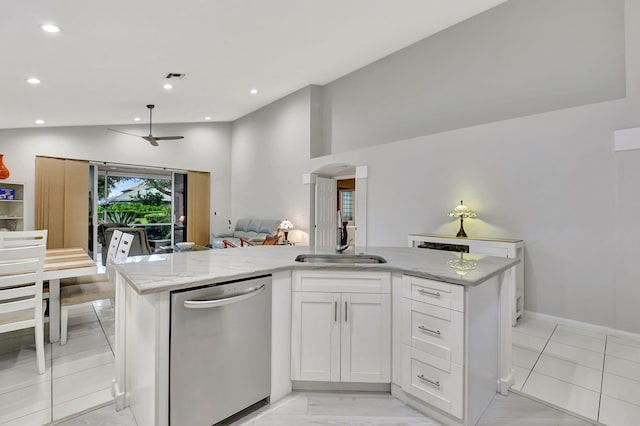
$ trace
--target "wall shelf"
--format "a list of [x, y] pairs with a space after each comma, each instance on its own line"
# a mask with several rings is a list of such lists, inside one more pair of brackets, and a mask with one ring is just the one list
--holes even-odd
[[10, 200], [0, 199], [0, 230], [13, 231], [20, 231], [24, 230], [24, 184], [13, 182], [4, 182], [0, 181], [0, 189], [14, 190], [15, 199]]

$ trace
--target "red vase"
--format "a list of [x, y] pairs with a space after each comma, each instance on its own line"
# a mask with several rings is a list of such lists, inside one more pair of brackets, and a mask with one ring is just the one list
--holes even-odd
[[8, 168], [4, 165], [3, 158], [3, 154], [0, 154], [0, 179], [5, 179], [9, 178], [10, 174], [10, 172]]

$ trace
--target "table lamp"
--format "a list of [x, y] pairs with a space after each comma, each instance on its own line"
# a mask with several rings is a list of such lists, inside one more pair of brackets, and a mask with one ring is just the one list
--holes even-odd
[[278, 229], [282, 229], [284, 232], [284, 241], [282, 242], [287, 243], [288, 241], [288, 231], [292, 229], [294, 229], [294, 225], [287, 219], [286, 219], [281, 222], [281, 223], [278, 228]]
[[460, 217], [460, 228], [456, 236], [457, 237], [462, 237], [466, 239], [467, 235], [464, 230], [463, 225], [463, 220], [466, 218], [474, 218], [477, 216], [475, 212], [465, 205], [461, 199], [460, 204], [457, 206], [448, 213], [449, 217]]

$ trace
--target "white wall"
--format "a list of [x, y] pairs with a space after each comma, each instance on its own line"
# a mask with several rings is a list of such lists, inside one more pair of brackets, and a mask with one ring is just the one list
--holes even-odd
[[[154, 132], [159, 135], [177, 134], [185, 136], [184, 140], [159, 142], [160, 147], [154, 147], [142, 139], [110, 132], [104, 126], [38, 128], [0, 130], [0, 152], [5, 154], [5, 162], [11, 172], [10, 181], [24, 182], [26, 186], [26, 211], [25, 228], [34, 229], [34, 191], [35, 159], [36, 155], [151, 166], [211, 172], [212, 227], [222, 227], [223, 218], [230, 214], [230, 177], [231, 152], [230, 131], [231, 127], [229, 123], [204, 123], [202, 124], [154, 124]], [[121, 126], [116, 128], [138, 134], [145, 134], [148, 129], [143, 126]], [[217, 215], [213, 216], [215, 210]]]
[[[333, 154], [312, 160], [310, 170], [332, 163], [367, 164], [369, 172], [369, 245], [405, 245], [408, 232], [435, 232], [454, 235], [459, 224], [445, 215], [461, 199], [478, 212], [478, 219], [465, 221], [465, 229], [470, 236], [521, 238], [526, 242], [525, 271], [525, 309], [576, 320], [640, 333], [640, 298], [634, 266], [637, 260], [640, 225], [637, 218], [638, 183], [640, 179], [640, 160], [634, 152], [613, 153], [613, 130], [640, 125], [640, 100], [638, 94], [640, 78], [640, 7], [637, 2], [626, 1], [624, 34], [627, 98], [562, 109], [548, 105], [548, 111], [519, 118], [504, 117], [499, 121], [435, 134], [423, 127], [423, 136], [383, 144], [384, 138], [413, 132], [417, 127], [407, 121], [429, 111], [411, 110], [415, 105], [414, 95], [392, 96], [390, 104], [408, 115], [401, 120], [378, 115], [379, 103], [367, 101], [378, 88], [366, 78], [352, 81], [345, 87], [345, 80], [330, 84], [332, 95], [324, 101], [336, 102], [335, 90], [345, 90], [336, 98], [349, 100], [336, 108], [334, 104], [324, 105], [331, 127]], [[621, 14], [620, 2], [592, 1], [583, 3], [567, 0], [556, 4], [581, 8], [607, 9]], [[372, 76], [398, 66], [391, 58], [368, 66], [352, 75]], [[385, 74], [385, 94], [407, 86], [406, 73]], [[441, 54], [457, 50], [456, 37], [448, 39], [446, 30], [438, 35], [438, 43], [447, 47]], [[398, 58], [401, 63], [440, 60], [437, 54], [428, 58], [408, 58], [404, 55]], [[529, 4], [534, 2], [511, 1], [497, 9]], [[369, 120], [356, 126], [348, 118], [368, 116]], [[576, 70], [586, 74], [599, 72], [592, 68]], [[348, 128], [335, 125], [342, 122], [349, 124]], [[554, 6], [548, 1], [537, 5]], [[598, 68], [610, 64], [606, 60]]]
[[323, 134], [334, 153], [490, 122], [624, 97], [625, 93], [624, 68], [624, 2], [620, 0], [511, 0], [496, 7], [442, 31], [326, 85], [324, 89], [325, 124]]
[[233, 207], [230, 219], [233, 225], [238, 218], [249, 217], [281, 219], [288, 218], [297, 228], [289, 233], [289, 239], [299, 244], [308, 244], [308, 187], [302, 186], [302, 175], [309, 172], [308, 165], [310, 146], [311, 87], [307, 87], [283, 98], [234, 122], [232, 129], [232, 196]]

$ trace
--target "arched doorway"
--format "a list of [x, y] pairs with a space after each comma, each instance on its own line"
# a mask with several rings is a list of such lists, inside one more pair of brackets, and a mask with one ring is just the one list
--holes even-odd
[[[353, 233], [347, 240], [352, 239], [352, 244], [358, 247], [367, 247], [367, 179], [368, 175], [367, 166], [357, 166], [352, 164], [338, 163], [333, 163], [321, 167], [303, 176], [303, 183], [309, 187], [309, 245], [314, 246], [334, 246], [338, 244], [338, 226], [343, 227], [338, 222], [338, 211], [342, 206], [339, 198], [338, 181], [344, 181], [354, 178], [355, 186], [353, 191], [346, 191], [342, 193], [351, 192], [352, 202], [350, 220]], [[347, 203], [346, 199], [341, 202]]]

